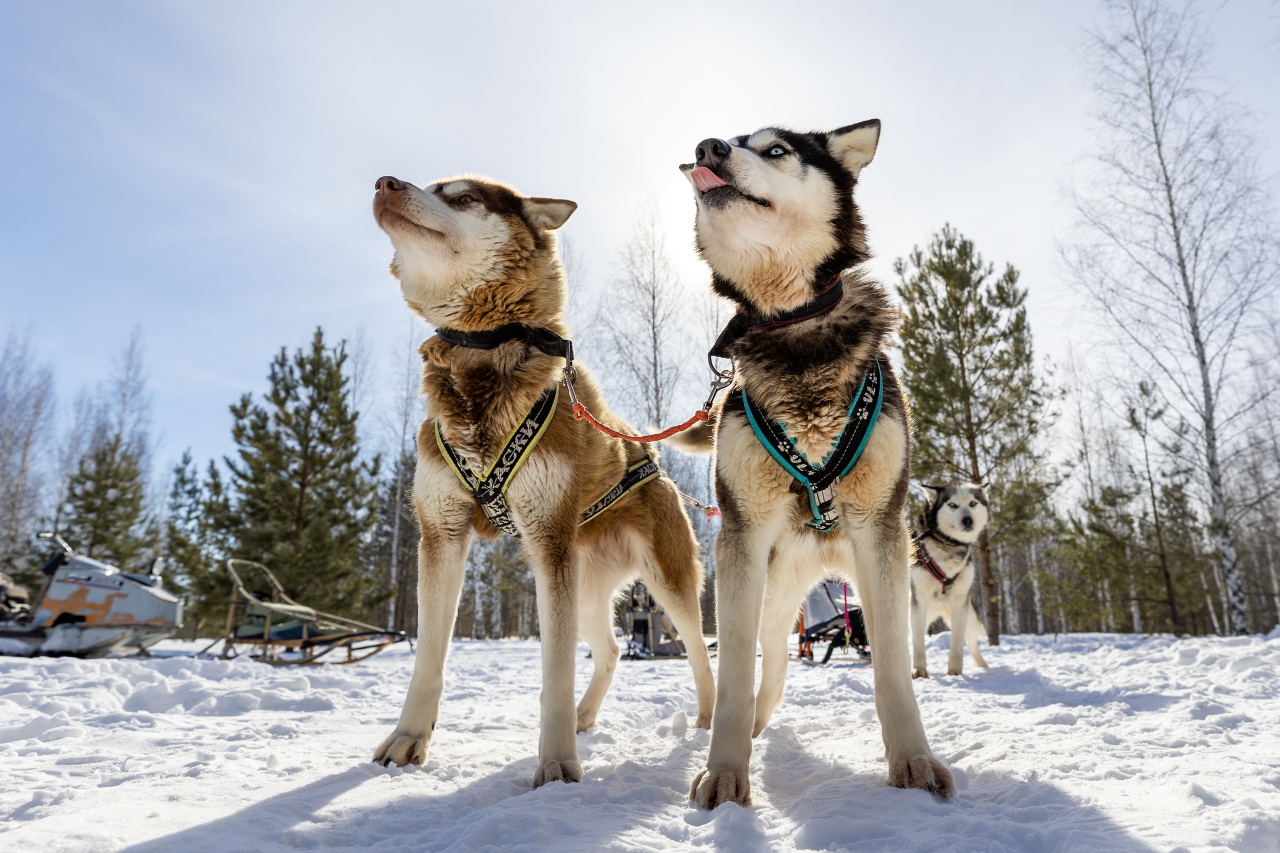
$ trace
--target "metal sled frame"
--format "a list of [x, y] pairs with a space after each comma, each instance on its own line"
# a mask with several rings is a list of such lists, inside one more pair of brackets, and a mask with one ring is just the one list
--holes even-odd
[[[229, 605], [222, 659], [239, 657], [238, 644], [259, 650], [250, 657], [275, 666], [354, 663], [372, 656], [388, 646], [409, 639], [405, 633], [379, 628], [373, 625], [313, 610], [302, 614], [297, 609], [310, 610], [289, 597], [271, 571], [263, 565], [248, 560], [228, 559], [227, 568], [233, 587]], [[267, 612], [262, 638], [236, 636], [236, 610], [244, 612], [249, 605], [257, 605]], [[265, 578], [272, 591], [270, 601], [264, 601], [247, 589], [239, 571], [255, 570]], [[301, 621], [301, 636], [297, 639], [271, 638], [272, 620], [277, 615], [281, 621]], [[321, 660], [337, 650], [345, 650], [345, 656]], [[344, 629], [339, 633], [332, 633], [333, 628]], [[330, 633], [319, 633], [323, 629]]]
[[[855, 652], [859, 663], [870, 661], [870, 652], [861, 607], [852, 605], [845, 610], [833, 600], [824, 582], [820, 588], [838, 614], [833, 617], [807, 625], [805, 609], [801, 608], [798, 630], [798, 657], [802, 662], [812, 665], [820, 665], [829, 663], [835, 650], [842, 647]], [[820, 662], [815, 660], [813, 643], [830, 641], [824, 656]], [[852, 631], [847, 648], [845, 644], [845, 624], [846, 614]]]

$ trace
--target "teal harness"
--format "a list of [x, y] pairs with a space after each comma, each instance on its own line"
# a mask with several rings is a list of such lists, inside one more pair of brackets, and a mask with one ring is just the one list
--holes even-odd
[[832, 449], [819, 465], [812, 464], [787, 434], [783, 424], [769, 418], [761, 407], [751, 401], [744, 390], [743, 396], [747, 417], [754, 434], [774, 459], [806, 489], [813, 520], [805, 522], [808, 526], [823, 532], [833, 529], [839, 522], [835, 499], [835, 486], [858, 462], [880, 413], [883, 401], [883, 376], [877, 359], [864, 375], [848, 411], [846, 425]]

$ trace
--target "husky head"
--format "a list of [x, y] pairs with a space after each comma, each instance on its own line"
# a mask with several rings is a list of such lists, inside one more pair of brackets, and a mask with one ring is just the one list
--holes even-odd
[[709, 137], [695, 147], [695, 162], [679, 166], [694, 188], [697, 210], [695, 229], [697, 250], [713, 271], [713, 287], [722, 295], [763, 314], [779, 313], [800, 307], [842, 271], [868, 259], [864, 229], [852, 195], [860, 171], [873, 160], [881, 130], [878, 118], [828, 132], [800, 133], [771, 127], [727, 140]]
[[985, 489], [989, 484], [960, 483], [954, 484], [922, 486], [930, 502], [924, 512], [924, 529], [930, 532], [939, 532], [951, 539], [968, 544], [974, 542], [985, 528], [989, 519], [988, 502], [985, 495]]
[[565, 308], [566, 288], [551, 232], [563, 225], [578, 206], [573, 201], [523, 196], [510, 187], [488, 179], [469, 176], [443, 180], [422, 188], [386, 175], [376, 181], [373, 210], [376, 221], [392, 240], [396, 252], [390, 267], [410, 308], [432, 324], [476, 332], [511, 323], [544, 324], [558, 318]]

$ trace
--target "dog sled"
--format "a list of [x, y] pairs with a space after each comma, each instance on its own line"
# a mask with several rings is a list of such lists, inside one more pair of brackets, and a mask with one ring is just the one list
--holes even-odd
[[687, 650], [676, 629], [662, 607], [654, 599], [642, 581], [636, 581], [632, 588], [630, 597], [623, 605], [622, 626], [625, 643], [621, 658], [631, 660], [646, 660], [654, 658], [683, 659], [687, 657]]
[[272, 572], [261, 564], [247, 560], [228, 559], [227, 569], [232, 585], [225, 634], [198, 654], [203, 655], [219, 642], [223, 643], [221, 659], [235, 659], [245, 650], [253, 659], [276, 666], [354, 663], [368, 658], [393, 644], [408, 640], [407, 634], [318, 611], [290, 598]]
[[[799, 639], [799, 660], [812, 666], [830, 663], [834, 651], [838, 648], [854, 654], [859, 662], [869, 662], [871, 657], [861, 606], [848, 604], [848, 585], [841, 581], [826, 580], [811, 589], [802, 604], [798, 631]], [[829, 642], [822, 661], [815, 661], [813, 645], [822, 642]]]

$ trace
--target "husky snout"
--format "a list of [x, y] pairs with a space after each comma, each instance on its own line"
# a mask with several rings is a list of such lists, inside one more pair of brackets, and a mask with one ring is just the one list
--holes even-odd
[[961, 525], [965, 531], [971, 531], [974, 525], [974, 521], [971, 515], [966, 514], [961, 519]]
[[697, 144], [695, 151], [695, 162], [696, 166], [709, 168], [713, 169], [722, 163], [730, 155], [730, 146], [726, 141], [716, 138], [708, 138]]
[[375, 191], [380, 193], [385, 192], [398, 192], [403, 191], [406, 187], [406, 183], [392, 176], [381, 176], [375, 183]]

